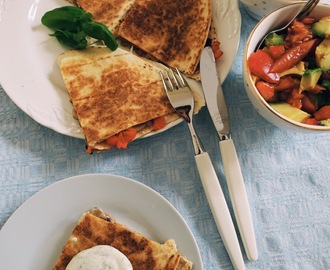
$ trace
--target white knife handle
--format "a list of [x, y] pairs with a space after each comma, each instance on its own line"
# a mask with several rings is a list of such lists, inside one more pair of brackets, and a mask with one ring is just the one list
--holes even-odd
[[254, 230], [253, 225], [248, 199], [241, 170], [235, 148], [232, 138], [226, 140], [222, 140], [219, 144], [225, 173], [228, 187], [236, 219], [242, 240], [247, 256], [250, 261], [254, 261], [257, 260], [258, 256]]
[[233, 265], [236, 270], [241, 270], [245, 269], [243, 258], [234, 226], [226, 201], [217, 176], [209, 156], [207, 152], [194, 156], [200, 176], [206, 195], [208, 201], [213, 215], [222, 240], [230, 258]]

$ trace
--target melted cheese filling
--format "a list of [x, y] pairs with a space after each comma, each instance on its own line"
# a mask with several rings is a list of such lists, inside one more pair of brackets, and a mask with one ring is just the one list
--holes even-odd
[[89, 269], [98, 270], [134, 270], [130, 262], [126, 256], [121, 252], [115, 248], [107, 245], [98, 245], [86, 250], [80, 252], [74, 256], [66, 268], [66, 270], [91, 270]]

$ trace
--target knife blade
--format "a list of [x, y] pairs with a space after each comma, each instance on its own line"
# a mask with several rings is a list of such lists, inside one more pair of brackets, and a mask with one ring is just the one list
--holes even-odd
[[238, 227], [246, 254], [249, 260], [253, 261], [257, 260], [258, 256], [257, 248], [253, 224], [248, 199], [242, 174], [235, 147], [230, 135], [230, 126], [227, 108], [219, 77], [213, 52], [211, 47], [205, 47], [201, 54], [200, 65], [200, 69], [202, 86], [208, 110], [216, 130], [219, 136], [219, 146], [225, 174], [231, 200]]

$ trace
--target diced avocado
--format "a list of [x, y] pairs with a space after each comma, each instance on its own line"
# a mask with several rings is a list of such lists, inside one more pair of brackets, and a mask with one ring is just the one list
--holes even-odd
[[280, 45], [284, 44], [284, 35], [279, 35], [275, 33], [272, 33], [268, 35], [265, 40], [265, 44], [267, 47], [272, 46]]
[[297, 75], [302, 76], [306, 70], [305, 67], [305, 63], [302, 61], [301, 60], [298, 64], [291, 68], [281, 73], [280, 72], [280, 77], [282, 77], [288, 75]]
[[320, 19], [320, 20], [312, 25], [311, 30], [313, 33], [323, 38], [330, 38], [330, 16], [327, 16]]
[[318, 66], [323, 70], [321, 71], [329, 71], [330, 69], [330, 38], [328, 39], [329, 38], [325, 39], [316, 47], [315, 54], [316, 62]]
[[327, 120], [322, 120], [320, 121], [320, 125], [325, 126], [330, 126], [330, 119], [325, 119]]
[[310, 69], [306, 70], [306, 71], [301, 78], [299, 89], [299, 92], [311, 90], [315, 88], [315, 86], [320, 78], [322, 71], [320, 68], [315, 68], [317, 69]]
[[294, 107], [287, 103], [281, 102], [279, 103], [270, 103], [270, 106], [284, 116], [292, 120], [297, 122], [301, 122], [306, 118], [311, 116], [311, 115], [299, 109]]

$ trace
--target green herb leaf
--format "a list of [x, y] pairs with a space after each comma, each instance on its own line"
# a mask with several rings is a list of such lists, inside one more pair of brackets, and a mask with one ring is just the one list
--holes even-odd
[[101, 40], [105, 43], [105, 45], [111, 49], [112, 51], [116, 50], [118, 46], [117, 42], [115, 38], [108, 28], [103, 24], [98, 22], [91, 21], [91, 22], [84, 23], [80, 26], [82, 26], [82, 30], [89, 36], [96, 39]]
[[51, 36], [52, 36], [56, 37], [59, 42], [60, 43], [68, 46], [75, 49], [79, 49], [78, 50], [86, 48], [87, 44], [86, 35], [85, 33], [81, 31], [77, 33], [74, 33], [69, 31], [57, 29]]
[[56, 8], [52, 10], [45, 13], [41, 19], [42, 24], [56, 31], [50, 35], [56, 37], [58, 41], [62, 44], [69, 46], [76, 49], [85, 49], [88, 43], [86, 37], [89, 36], [98, 40], [102, 40], [106, 46], [113, 50], [117, 49], [118, 45], [115, 38], [111, 32], [104, 24], [97, 22], [93, 21], [93, 16], [91, 13], [83, 11], [81, 8], [72, 6], [63, 6], [65, 7]]

